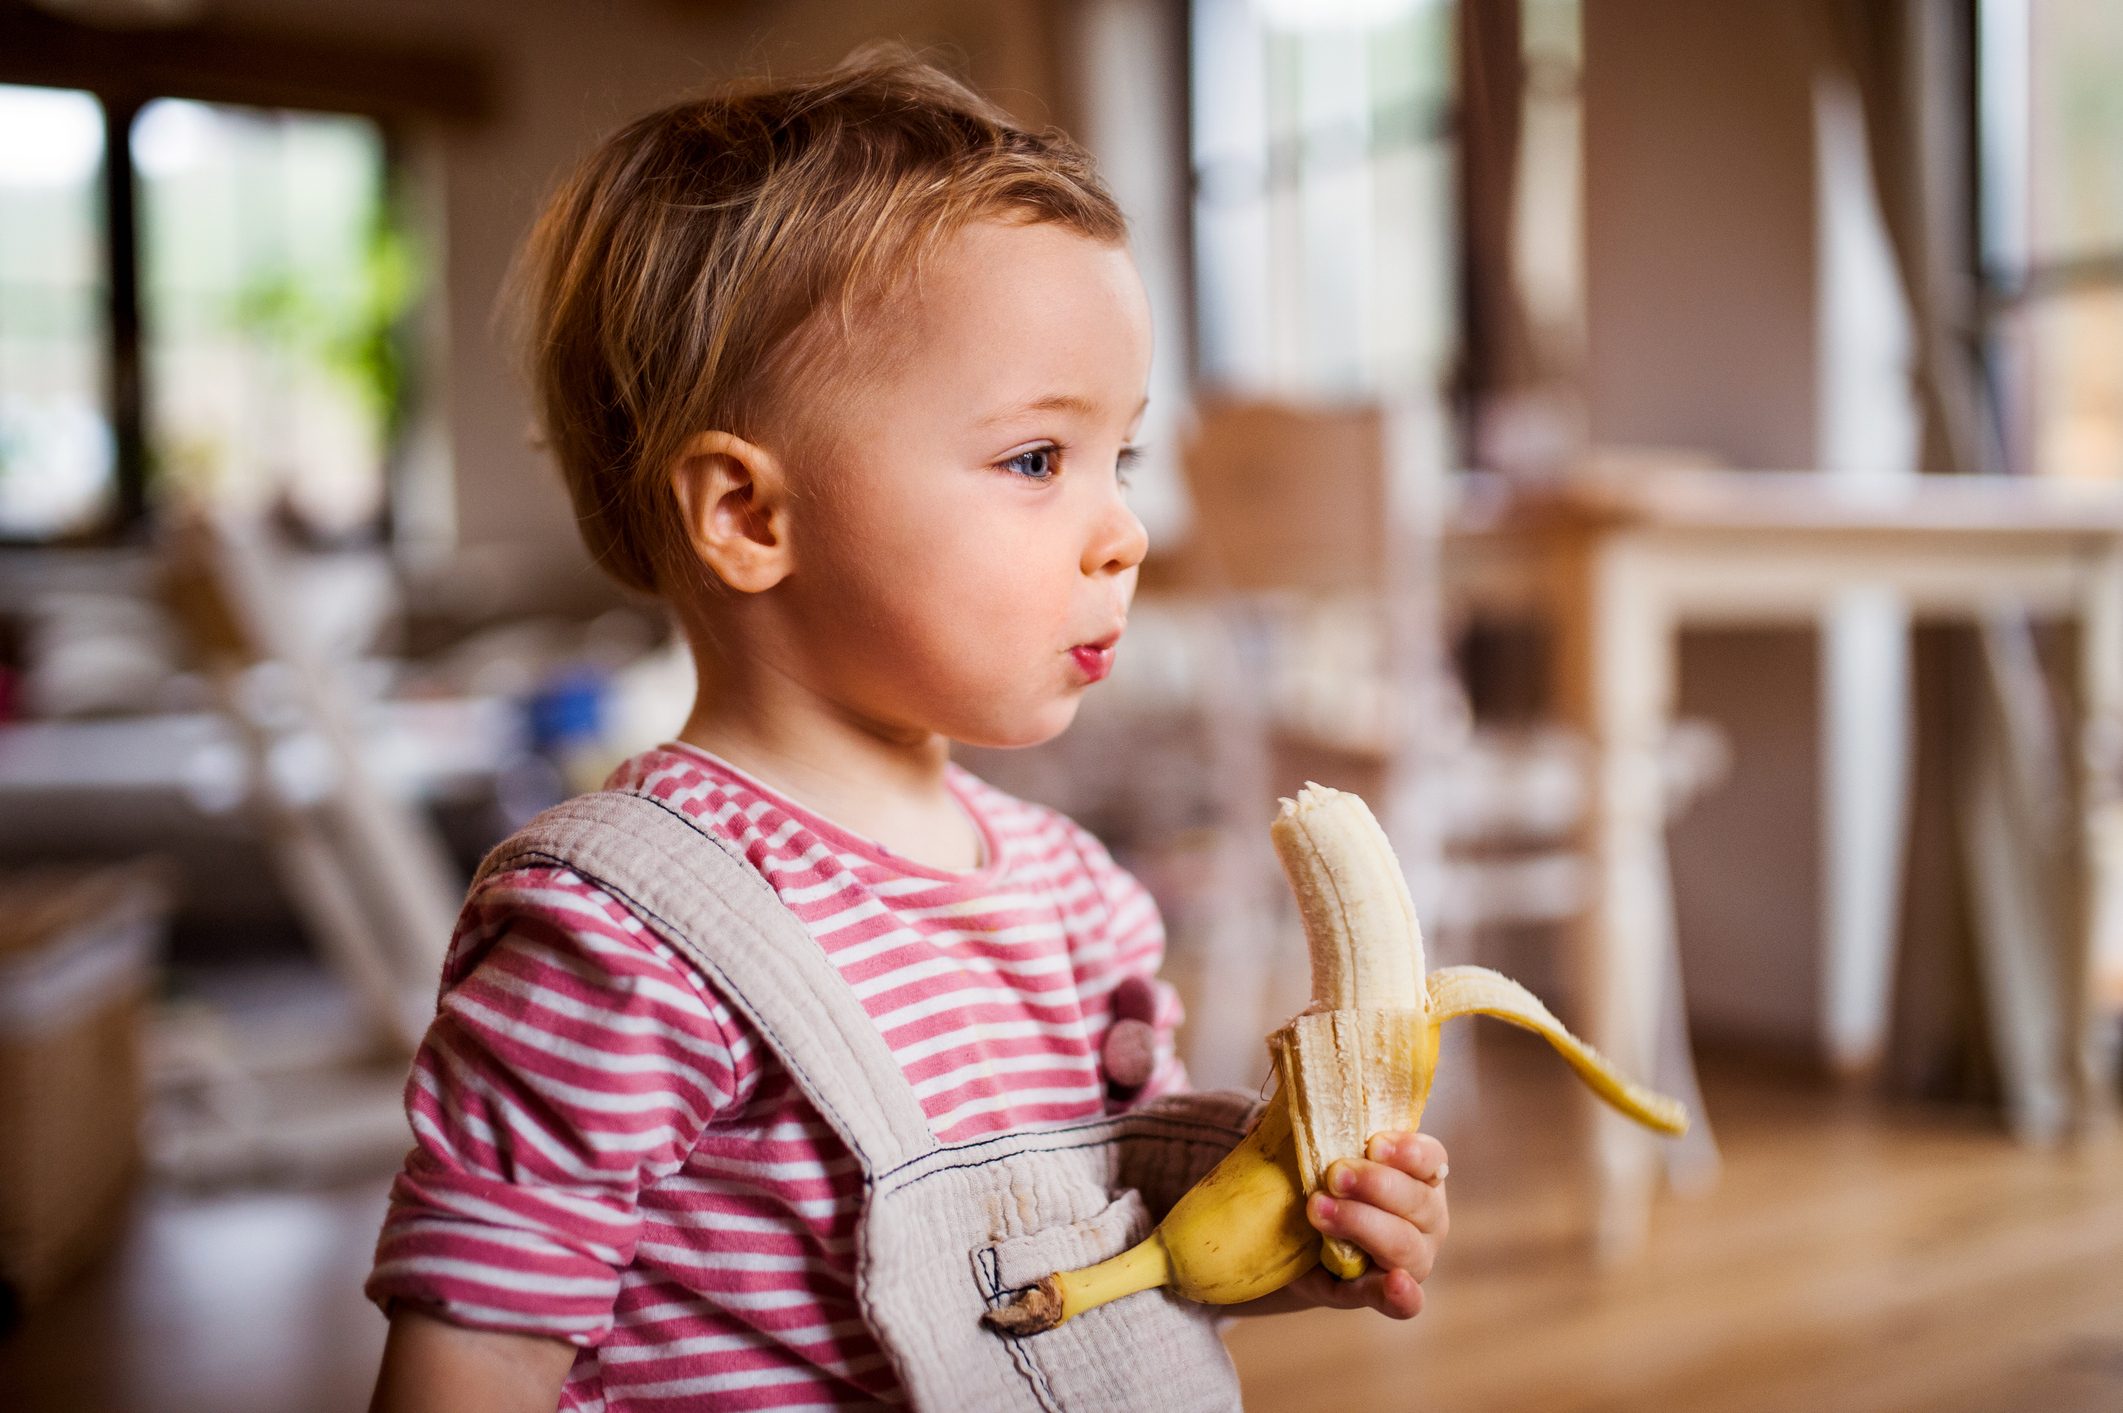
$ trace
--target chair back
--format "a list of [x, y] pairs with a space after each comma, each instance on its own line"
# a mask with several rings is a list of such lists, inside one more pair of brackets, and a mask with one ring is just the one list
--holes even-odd
[[1260, 401], [1204, 402], [1181, 460], [1194, 511], [1193, 545], [1202, 568], [1216, 587], [1242, 593], [1293, 590], [1316, 594], [1377, 593], [1387, 579], [1394, 504], [1390, 466], [1392, 430], [1388, 411], [1377, 403], [1319, 406]]

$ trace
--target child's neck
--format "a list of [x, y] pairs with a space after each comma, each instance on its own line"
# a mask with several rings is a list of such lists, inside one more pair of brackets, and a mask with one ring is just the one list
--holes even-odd
[[985, 863], [979, 829], [949, 788], [946, 775], [949, 742], [942, 736], [896, 737], [798, 692], [777, 693], [775, 702], [760, 701], [750, 694], [711, 690], [704, 680], [680, 739], [718, 756], [836, 824], [925, 867], [969, 871]]

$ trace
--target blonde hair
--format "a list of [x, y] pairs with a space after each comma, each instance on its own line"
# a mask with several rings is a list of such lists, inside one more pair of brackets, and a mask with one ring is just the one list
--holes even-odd
[[528, 240], [511, 283], [520, 347], [540, 426], [570, 492], [580, 530], [594, 559], [622, 585], [665, 595], [708, 572], [696, 562], [668, 474], [689, 437], [707, 429], [747, 436], [797, 373], [813, 366], [835, 309], [844, 339], [856, 312], [889, 297], [935, 242], [972, 221], [998, 218], [1057, 224], [1103, 242], [1125, 239], [1125, 220], [1082, 149], [1058, 132], [1030, 132], [948, 75], [899, 51], [865, 51], [821, 76], [793, 81], [756, 80], [646, 114], [607, 138], [571, 174], [548, 203]]

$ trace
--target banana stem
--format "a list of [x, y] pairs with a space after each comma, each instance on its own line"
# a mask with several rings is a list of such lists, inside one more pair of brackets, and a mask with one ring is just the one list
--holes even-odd
[[990, 1326], [1012, 1336], [1041, 1333], [1091, 1309], [1127, 1295], [1169, 1284], [1172, 1274], [1168, 1253], [1160, 1233], [1155, 1233], [1123, 1253], [1083, 1269], [1048, 1276], [1009, 1305], [990, 1310], [982, 1317]]

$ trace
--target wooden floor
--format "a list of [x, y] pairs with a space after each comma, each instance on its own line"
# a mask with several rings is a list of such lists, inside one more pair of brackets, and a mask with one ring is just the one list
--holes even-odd
[[[1897, 1113], [1723, 1064], [1706, 1067], [1707, 1098], [1729, 1161], [1721, 1187], [1704, 1199], [1662, 1199], [1645, 1261], [1617, 1275], [1589, 1272], [1570, 1238], [1570, 1079], [1538, 1043], [1496, 1026], [1481, 1055], [1480, 1126], [1453, 1141], [1454, 1228], [1424, 1316], [1407, 1326], [1355, 1312], [1234, 1323], [1229, 1336], [1254, 1413], [1307, 1413], [1326, 1408], [1514, 1413], [2072, 1413], [2123, 1410], [2123, 1138], [2049, 1154], [2016, 1148], [1990, 1127], [1933, 1113]], [[358, 1294], [384, 1199], [382, 1178], [327, 1192], [146, 1200], [115, 1257], [0, 1345], [0, 1409], [30, 1413], [324, 1413], [364, 1408], [383, 1325]]]
[[1705, 1065], [1706, 1098], [1727, 1162], [1722, 1182], [1707, 1197], [1661, 1199], [1645, 1259], [1625, 1271], [1598, 1275], [1577, 1255], [1567, 1174], [1568, 1077], [1528, 1036], [1485, 1048], [1480, 1128], [1453, 1144], [1453, 1227], [1423, 1315], [1408, 1324], [1336, 1312], [1232, 1324], [1227, 1335], [1254, 1413], [1344, 1408], [1563, 1413], [2112, 1413], [2123, 1408], [2123, 1140], [2112, 1135], [2055, 1153], [2019, 1149], [1984, 1121], [1893, 1108], [1724, 1065]]
[[365, 1408], [383, 1342], [385, 1323], [360, 1293], [385, 1205], [388, 1173], [372, 1181], [329, 1191], [199, 1197], [151, 1196], [143, 1200], [122, 1244], [105, 1265], [34, 1315], [0, 1346], [0, 1410], [13, 1413], [353, 1413]]

